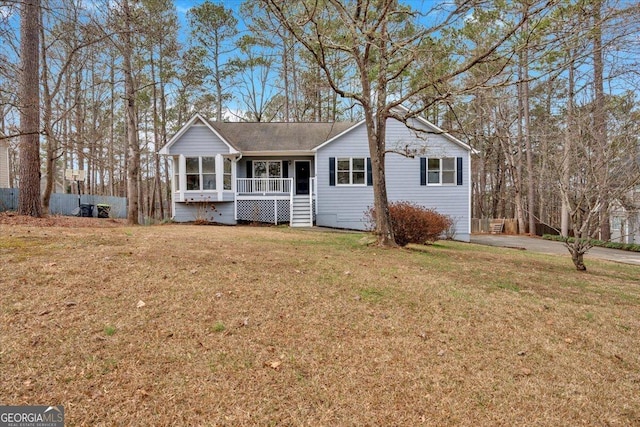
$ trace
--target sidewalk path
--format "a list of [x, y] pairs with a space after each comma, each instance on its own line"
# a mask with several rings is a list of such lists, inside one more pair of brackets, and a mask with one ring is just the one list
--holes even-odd
[[[524, 236], [504, 235], [475, 234], [471, 236], [471, 243], [493, 246], [512, 248], [524, 249], [540, 253], [569, 256], [569, 252], [563, 243], [547, 240], [541, 238]], [[640, 253], [606, 248], [592, 247], [585, 256], [587, 262], [590, 257], [597, 258], [640, 266]]]

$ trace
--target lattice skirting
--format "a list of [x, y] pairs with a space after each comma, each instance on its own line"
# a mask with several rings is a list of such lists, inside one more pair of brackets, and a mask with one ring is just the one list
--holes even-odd
[[237, 200], [237, 215], [236, 219], [242, 221], [273, 223], [288, 223], [290, 220], [290, 204], [289, 200]]

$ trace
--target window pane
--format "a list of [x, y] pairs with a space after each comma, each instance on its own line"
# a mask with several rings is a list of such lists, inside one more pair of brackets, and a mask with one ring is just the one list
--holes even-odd
[[439, 172], [440, 166], [440, 159], [436, 158], [429, 158], [428, 161], [428, 168], [430, 171], [433, 170], [438, 170]]
[[231, 182], [231, 175], [229, 175], [225, 174], [223, 178], [224, 184], [224, 190], [230, 190], [232, 189]]
[[199, 158], [197, 157], [193, 157], [191, 158], [186, 158], [186, 173], [189, 174], [196, 174], [200, 172], [199, 169]]
[[348, 158], [347, 159], [339, 158], [337, 163], [337, 167], [338, 171], [349, 171], [350, 169], [350, 162]]
[[455, 182], [455, 172], [451, 171], [443, 171], [442, 176], [442, 183], [445, 184], [454, 184]]
[[202, 173], [215, 173], [215, 157], [202, 157]]
[[428, 174], [428, 183], [431, 184], [438, 184], [440, 183], [439, 176], [439, 171], [429, 171]]
[[200, 190], [199, 174], [194, 174], [188, 175], [190, 174], [186, 175], [186, 180], [187, 190]]
[[353, 184], [364, 184], [365, 182], [365, 173], [363, 172], [354, 172], [353, 175]]
[[279, 178], [282, 176], [281, 171], [281, 162], [269, 162], [269, 177], [272, 178]]
[[216, 181], [215, 174], [203, 174], [203, 190], [215, 190], [216, 188]]
[[267, 169], [266, 162], [262, 161], [258, 161], [254, 162], [254, 175], [253, 173], [254, 178], [266, 178], [267, 176]]
[[455, 163], [454, 158], [443, 158], [442, 161], [443, 165], [442, 169], [445, 170], [450, 171], [454, 171], [455, 169]]
[[337, 175], [337, 180], [338, 184], [349, 184], [349, 173], [348, 171], [346, 172], [338, 172]]
[[231, 174], [231, 170], [232, 163], [231, 159], [227, 158], [225, 158], [224, 161], [224, 173], [227, 174]]
[[173, 163], [174, 173], [177, 175], [179, 175], [179, 170], [180, 164], [179, 157], [174, 157], [173, 159]]
[[365, 159], [363, 158], [353, 158], [352, 163], [354, 172], [355, 171], [364, 171], [365, 169]]

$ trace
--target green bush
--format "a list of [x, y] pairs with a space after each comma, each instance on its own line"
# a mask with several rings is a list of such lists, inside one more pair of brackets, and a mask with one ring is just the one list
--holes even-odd
[[[623, 250], [635, 252], [640, 252], [640, 244], [627, 244], [619, 242], [605, 242], [601, 240], [592, 239], [590, 242], [592, 246], [597, 247], [604, 247], [606, 248]], [[558, 235], [552, 235], [546, 234], [542, 236], [542, 238], [548, 240], [572, 243], [576, 240], [572, 237], [566, 238]]]
[[[435, 211], [407, 201], [394, 202], [389, 204], [392, 226], [397, 244], [401, 246], [405, 246], [410, 243], [423, 244], [436, 241], [446, 231], [453, 225], [452, 219]], [[370, 208], [366, 214], [373, 229], [375, 229], [376, 219], [374, 208]]]

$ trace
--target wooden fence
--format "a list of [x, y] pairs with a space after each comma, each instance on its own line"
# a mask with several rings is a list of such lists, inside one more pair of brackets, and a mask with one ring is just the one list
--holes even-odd
[[[96, 204], [105, 204], [110, 206], [109, 216], [112, 218], [126, 218], [127, 214], [127, 198], [118, 197], [91, 195], [81, 195], [80, 203], [94, 205], [93, 210], [93, 216], [97, 216]], [[78, 195], [72, 194], [67, 194], [55, 193], [51, 195], [50, 204], [50, 214], [72, 216], [77, 212], [78, 204]], [[17, 210], [19, 193], [19, 189], [4, 188], [0, 188], [0, 212], [5, 211], [13, 211]]]
[[504, 224], [502, 228], [502, 234], [518, 234], [518, 225], [516, 219], [483, 219], [473, 218], [471, 221], [471, 233], [488, 233], [492, 232], [492, 223], [495, 223], [497, 221], [504, 221]]
[[[471, 221], [471, 232], [480, 234], [483, 233], [494, 233], [495, 229], [494, 227], [496, 223], [503, 223], [500, 233], [503, 234], [518, 234], [518, 224], [516, 219], [483, 219], [473, 218]], [[559, 230], [544, 223], [536, 223], [536, 227], [535, 234], [539, 236], [546, 234], [559, 235]], [[570, 236], [573, 234], [570, 231]]]

